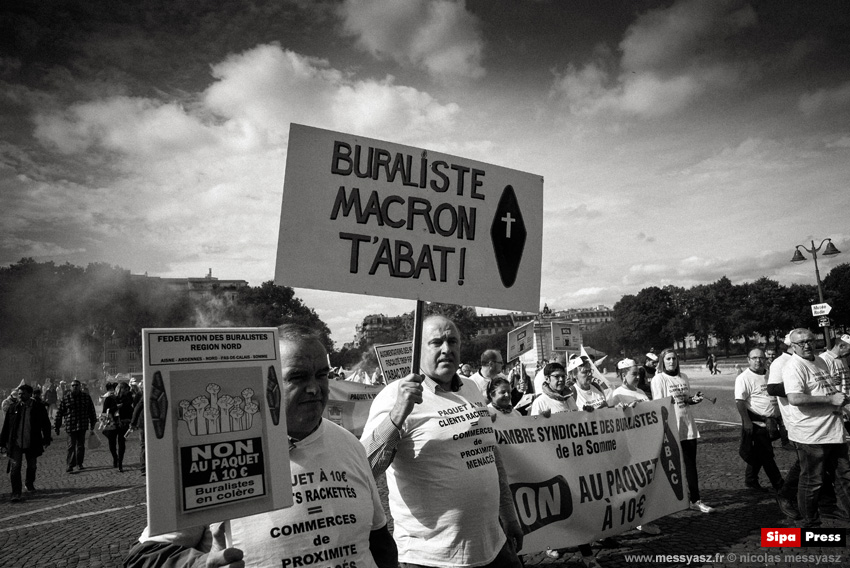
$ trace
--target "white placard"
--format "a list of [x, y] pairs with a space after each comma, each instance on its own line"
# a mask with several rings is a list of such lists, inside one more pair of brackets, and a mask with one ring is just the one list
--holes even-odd
[[508, 332], [507, 337], [507, 343], [508, 349], [507, 358], [509, 362], [519, 357], [526, 352], [531, 351], [534, 347], [534, 321], [532, 320]]
[[374, 348], [385, 383], [388, 384], [411, 373], [412, 366], [413, 348], [412, 342], [408, 341], [382, 345], [375, 345]]
[[578, 352], [582, 343], [582, 336], [579, 323], [571, 322], [551, 322], [552, 348], [555, 351], [573, 351]]
[[291, 506], [292, 493], [285, 413], [280, 388], [281, 366], [276, 328], [187, 328], [183, 329], [146, 329], [142, 331], [143, 355], [145, 436], [146, 445], [148, 523], [152, 536], [223, 519], [242, 517]]
[[275, 278], [278, 285], [534, 312], [538, 311], [541, 273], [543, 177], [415, 147], [292, 124], [288, 147]]

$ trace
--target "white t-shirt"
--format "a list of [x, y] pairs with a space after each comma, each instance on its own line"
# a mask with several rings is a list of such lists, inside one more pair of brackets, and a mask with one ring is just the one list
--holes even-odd
[[606, 404], [607, 400], [606, 396], [597, 388], [591, 384], [588, 390], [581, 389], [577, 383], [572, 390], [575, 391], [576, 405], [579, 409], [583, 409], [585, 406], [589, 406], [595, 409], [601, 408]]
[[[791, 355], [786, 352], [779, 355], [770, 365], [767, 375], [767, 384], [783, 384], [783, 378], [782, 371], [784, 367], [791, 359]], [[786, 397], [776, 397], [775, 399], [778, 405], [784, 423], [787, 421], [787, 412], [788, 402]]]
[[[846, 358], [839, 358], [830, 351], [826, 351], [818, 356], [823, 359], [826, 364], [831, 376], [833, 384], [839, 391], [850, 396], [850, 367], [848, 367]], [[850, 420], [850, 407], [844, 406], [842, 410], [845, 416], [844, 421]]]
[[761, 416], [769, 417], [774, 415], [776, 407], [776, 398], [767, 394], [767, 382], [765, 374], [757, 374], [748, 368], [736, 377], [734, 391], [734, 396], [736, 400], [744, 401], [747, 408], [754, 413]]
[[577, 411], [578, 409], [575, 401], [575, 397], [572, 396], [563, 401], [556, 400], [543, 393], [535, 398], [531, 406], [531, 410], [529, 414], [532, 416], [543, 414], [545, 410], [550, 410], [552, 414], [562, 412]]
[[[246, 567], [281, 566], [285, 560], [291, 560], [290, 566], [309, 556], [311, 562], [320, 551], [334, 558], [334, 565], [347, 561], [349, 566], [356, 564], [357, 568], [376, 568], [368, 545], [371, 531], [383, 527], [387, 521], [364, 448], [352, 434], [324, 418], [318, 429], [290, 450], [294, 503], [292, 507], [224, 522], [226, 544], [243, 550]], [[147, 539], [145, 531], [139, 541], [150, 540], [192, 546], [200, 540], [205, 526]], [[317, 536], [326, 537], [329, 541], [320, 545], [313, 544]]]
[[825, 362], [833, 381], [833, 384], [837, 389], [846, 394], [850, 394], [850, 369], [845, 358], [840, 358], [830, 351], [825, 351], [818, 356]]
[[[495, 457], [496, 440], [487, 404], [477, 388], [464, 377], [459, 392], [447, 392], [437, 388], [437, 383], [426, 377], [423, 381], [423, 401], [415, 406], [401, 427], [401, 436], [394, 459], [386, 471], [390, 509], [394, 524], [393, 536], [398, 546], [400, 562], [439, 567], [483, 566], [493, 561], [506, 541], [499, 522], [500, 489]], [[362, 439], [368, 439], [394, 406], [400, 381], [396, 381], [384, 388], [373, 401]]]
[[469, 381], [473, 381], [481, 393], [483, 398], [487, 401], [487, 390], [489, 386], [491, 379], [489, 379], [480, 374], [480, 371], [477, 371], [469, 377], [461, 378], [466, 384]]
[[533, 380], [534, 390], [535, 393], [542, 393], [542, 386], [546, 379], [544, 372], [545, 365], [537, 372]]
[[652, 400], [673, 397], [674, 407], [677, 419], [680, 441], [700, 438], [695, 420], [689, 408], [688, 401], [691, 397], [688, 377], [680, 371], [678, 376], [673, 376], [659, 371], [653, 378], [651, 384]]
[[[806, 444], [837, 444], [844, 443], [844, 434], [843, 421], [840, 414], [836, 414], [837, 407], [825, 404], [797, 406], [789, 403], [784, 417], [790, 440]], [[826, 396], [837, 392], [832, 383], [828, 368], [822, 359], [816, 356], [811, 362], [795, 354], [783, 368], [782, 373], [786, 394], [799, 393], [817, 396]]]
[[495, 407], [492, 403], [488, 403], [487, 408], [491, 415], [507, 415], [517, 417], [523, 416], [513, 407], [509, 413], [503, 412], [499, 409]]
[[629, 404], [636, 401], [640, 402], [643, 401], [648, 401], [649, 399], [645, 392], [640, 389], [631, 390], [627, 386], [622, 385], [613, 390], [609, 403], [612, 407], [618, 404]]

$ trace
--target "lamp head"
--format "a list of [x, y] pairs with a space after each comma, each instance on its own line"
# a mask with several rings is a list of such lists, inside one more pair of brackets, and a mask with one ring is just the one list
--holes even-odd
[[823, 256], [829, 256], [839, 254], [840, 252], [834, 245], [830, 240], [827, 244], [825, 249], [823, 253]]
[[804, 262], [806, 259], [802, 254], [799, 249], [796, 249], [793, 257], [790, 262]]

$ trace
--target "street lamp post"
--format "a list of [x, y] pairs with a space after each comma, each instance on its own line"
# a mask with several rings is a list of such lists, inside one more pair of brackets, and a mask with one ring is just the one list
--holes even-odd
[[[830, 238], [826, 238], [816, 248], [812, 239], [811, 244], [811, 250], [801, 245], [796, 246], [794, 255], [791, 261], [795, 263], [803, 262], [807, 259], [800, 251], [801, 247], [805, 251], [811, 254], [814, 261], [818, 294], [820, 304], [824, 303], [822, 287], [817, 260], [817, 254], [826, 242], [826, 247], [822, 256], [831, 256], [841, 253], [832, 242]], [[827, 349], [832, 349], [829, 326], [824, 326], [824, 336]]]

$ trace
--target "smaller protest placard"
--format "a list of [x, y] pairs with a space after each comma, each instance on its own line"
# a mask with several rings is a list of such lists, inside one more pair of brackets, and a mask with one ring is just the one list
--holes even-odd
[[508, 347], [507, 356], [508, 361], [511, 361], [534, 348], [534, 321], [530, 321], [510, 331], [507, 333], [507, 343]]
[[552, 350], [557, 351], [578, 352], [582, 341], [582, 337], [579, 323], [575, 322], [551, 322]]
[[388, 384], [411, 373], [412, 364], [413, 348], [412, 342], [408, 341], [382, 345], [375, 345], [374, 348], [385, 382]]
[[291, 506], [292, 494], [285, 411], [282, 405], [280, 382], [281, 372], [277, 330], [273, 328], [237, 328], [209, 329], [190, 328], [186, 329], [143, 329], [143, 359], [146, 458], [149, 478], [157, 483], [147, 483], [148, 523], [152, 536], [222, 519], [242, 517]]

